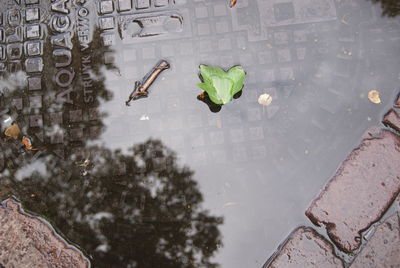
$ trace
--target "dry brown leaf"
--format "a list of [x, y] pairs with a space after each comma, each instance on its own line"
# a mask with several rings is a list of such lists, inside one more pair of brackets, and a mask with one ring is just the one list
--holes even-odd
[[44, 149], [45, 147], [38, 148], [34, 148], [32, 145], [32, 142], [30, 138], [26, 136], [23, 136], [22, 139], [22, 143], [24, 144], [25, 148], [31, 151], [37, 151], [41, 149]]
[[371, 90], [370, 92], [369, 90], [368, 96], [369, 100], [373, 103], [377, 104], [381, 103], [380, 95], [379, 91], [375, 90]]
[[15, 124], [12, 125], [5, 130], [4, 134], [8, 137], [15, 139], [18, 139], [18, 137], [21, 131], [20, 130], [19, 126]]

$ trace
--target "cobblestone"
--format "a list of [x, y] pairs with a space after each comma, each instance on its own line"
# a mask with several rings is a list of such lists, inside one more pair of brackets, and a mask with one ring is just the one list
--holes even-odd
[[37, 267], [63, 267], [67, 268], [89, 267], [89, 262], [77, 249], [68, 246], [55, 232], [48, 224], [36, 218], [23, 213], [19, 204], [10, 199], [4, 202], [0, 209], [0, 267], [16, 267], [20, 268]]
[[381, 217], [396, 197], [400, 191], [400, 165], [398, 164], [400, 160], [400, 138], [396, 135], [389, 131], [382, 130], [379, 136], [369, 139], [364, 139], [359, 147], [352, 152], [342, 164], [337, 172], [319, 195], [312, 203], [305, 214], [317, 225], [325, 225], [331, 239], [337, 244], [339, 248], [347, 252], [352, 252], [360, 246], [360, 233], [369, 227]]
[[366, 246], [357, 257], [349, 268], [365, 268], [388, 267], [400, 267], [400, 234], [399, 215], [395, 214], [388, 219], [383, 223], [377, 227], [376, 231], [368, 242]]
[[393, 129], [397, 131], [400, 131], [400, 115], [393, 109], [391, 109], [384, 117], [383, 122], [386, 126], [390, 127]]
[[400, 94], [394, 106], [396, 108], [400, 108]]
[[299, 227], [290, 235], [288, 239], [278, 251], [264, 266], [264, 268], [268, 268], [305, 267], [322, 267], [326, 268], [337, 267], [344, 267], [343, 263], [333, 252], [333, 246], [324, 238], [311, 228], [305, 227]]

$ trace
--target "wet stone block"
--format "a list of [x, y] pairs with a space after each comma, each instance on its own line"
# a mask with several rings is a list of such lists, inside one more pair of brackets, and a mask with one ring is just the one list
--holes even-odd
[[399, 215], [395, 214], [380, 225], [377, 228], [374, 234], [369, 240], [367, 244], [358, 255], [350, 267], [351, 268], [364, 268], [387, 267], [391, 267], [395, 268], [400, 267], [400, 234]]
[[101, 119], [100, 113], [99, 112], [97, 108], [89, 108], [88, 111], [88, 120], [97, 120]]
[[42, 88], [41, 81], [41, 77], [29, 77], [28, 80], [28, 89], [31, 90], [41, 90]]
[[34, 21], [39, 20], [40, 16], [39, 9], [37, 8], [27, 8], [25, 12], [26, 12], [26, 20], [27, 22], [31, 22]]
[[9, 44], [7, 47], [7, 52], [8, 58], [13, 60], [17, 59], [21, 59], [23, 52], [22, 44], [18, 43], [14, 44]]
[[279, 3], [274, 5], [274, 14], [276, 21], [281, 21], [293, 19], [295, 16], [295, 12], [293, 3], [288, 3], [290, 2], [286, 3]]
[[155, 4], [156, 7], [163, 7], [168, 5], [168, 0], [155, 0], [154, 4]]
[[43, 62], [42, 58], [28, 58], [25, 62], [25, 64], [26, 72], [30, 73], [37, 72], [41, 72], [43, 69]]
[[359, 147], [353, 151], [342, 164], [334, 176], [328, 183], [320, 194], [312, 203], [305, 214], [317, 225], [325, 225], [329, 235], [339, 248], [347, 252], [352, 252], [360, 246], [360, 233], [365, 230], [378, 220], [379, 220], [396, 197], [400, 191], [400, 137], [394, 134], [390, 131], [383, 130], [376, 136], [368, 139], [364, 139]]
[[281, 49], [277, 51], [277, 53], [278, 61], [282, 63], [289, 62], [291, 61], [291, 54], [290, 50], [286, 48], [287, 49]]
[[8, 24], [13, 27], [17, 26], [21, 24], [21, 15], [19, 10], [9, 10], [7, 13]]
[[42, 115], [30, 115], [29, 118], [29, 126], [32, 127], [42, 127], [43, 125], [43, 120]]
[[25, 47], [26, 54], [29, 56], [39, 56], [43, 54], [43, 45], [42, 41], [32, 41], [30, 42], [26, 42]]
[[131, 0], [118, 0], [118, 11], [128, 11], [132, 9]]
[[103, 56], [104, 56], [104, 63], [107, 64], [111, 64], [115, 63], [115, 53], [111, 52], [105, 52]]
[[63, 120], [63, 116], [62, 112], [59, 112], [55, 113], [51, 113], [49, 114], [49, 118], [51, 125], [58, 124], [62, 124]]
[[7, 67], [8, 72], [12, 73], [13, 72], [17, 72], [22, 70], [22, 64], [20, 60], [17, 60], [13, 61], [9, 61]]
[[148, 0], [136, 0], [136, 8], [139, 9], [145, 9], [150, 7], [150, 1]]
[[72, 128], [70, 131], [70, 140], [73, 141], [81, 141], [84, 137], [83, 129], [81, 128]]
[[275, 33], [274, 34], [274, 39], [276, 44], [279, 45], [288, 44], [289, 42], [289, 36], [287, 32], [277, 32]]
[[18, 27], [20, 26], [17, 27], [12, 29], [9, 28], [7, 33], [7, 37], [6, 39], [8, 43], [12, 43], [21, 42], [23, 41], [22, 31], [22, 27]]
[[108, 14], [113, 12], [114, 10], [113, 1], [111, 0], [101, 0], [99, 4], [100, 6], [100, 13], [103, 14]]
[[324, 238], [311, 228], [304, 227], [300, 227], [295, 230], [292, 233], [284, 244], [280, 246], [278, 250], [263, 267], [266, 268], [298, 268], [302, 267], [329, 268], [337, 267], [342, 268], [344, 267], [342, 260], [337, 257], [333, 252], [333, 246]]
[[25, 28], [26, 37], [29, 39], [39, 39], [41, 35], [41, 29], [39, 24], [35, 24], [33, 25], [27, 25]]
[[13, 99], [12, 102], [12, 106], [16, 108], [18, 110], [22, 110], [23, 106], [23, 103], [22, 98], [17, 98], [19, 99]]
[[102, 128], [99, 126], [93, 126], [89, 128], [89, 132], [90, 138], [94, 139], [99, 137], [100, 136], [102, 132]]
[[103, 43], [104, 46], [110, 46], [115, 45], [116, 40], [115, 39], [115, 35], [112, 33], [105, 33], [107, 34], [102, 34], [101, 36]]
[[397, 112], [393, 109], [391, 109], [384, 117], [383, 121], [381, 122], [387, 126], [395, 130], [400, 132], [400, 116], [398, 112]]
[[115, 27], [114, 18], [112, 17], [103, 17], [99, 19], [100, 27], [100, 28], [104, 30], [105, 29], [113, 29]]
[[64, 136], [62, 132], [61, 131], [59, 132], [53, 133], [50, 137], [50, 143], [53, 144], [59, 144], [64, 142]]
[[24, 213], [19, 204], [11, 199], [8, 199], [0, 205], [0, 263], [0, 267], [16, 267], [20, 268], [37, 267], [83, 268], [89, 267], [89, 261], [75, 248], [67, 244], [54, 230], [49, 224], [40, 219]]
[[42, 106], [42, 96], [31, 96], [29, 97], [30, 107], [33, 108], [41, 108]]
[[227, 6], [224, 4], [218, 4], [214, 5], [214, 16], [217, 17], [226, 16], [227, 14]]
[[196, 7], [195, 10], [195, 14], [196, 18], [200, 19], [201, 18], [206, 18], [210, 15], [208, 15], [208, 11], [206, 7]]
[[70, 122], [78, 122], [82, 121], [83, 116], [82, 114], [82, 110], [72, 110], [74, 111], [69, 111], [69, 118]]

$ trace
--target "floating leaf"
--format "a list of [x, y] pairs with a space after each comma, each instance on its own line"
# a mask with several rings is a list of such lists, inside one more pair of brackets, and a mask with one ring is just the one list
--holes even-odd
[[232, 101], [233, 96], [241, 90], [242, 90], [246, 73], [241, 66], [237, 66], [233, 67], [227, 72], [219, 68], [204, 65], [200, 65], [200, 75], [203, 81], [203, 82], [198, 84], [199, 87], [205, 91], [208, 95], [211, 101], [217, 104], [225, 104]]
[[234, 81], [232, 96], [242, 90], [244, 83], [246, 73], [245, 72], [241, 66], [235, 66], [228, 71], [228, 75], [230, 79]]
[[19, 126], [15, 124], [12, 125], [5, 130], [4, 134], [8, 137], [10, 137], [14, 139], [18, 139], [18, 137], [21, 131], [20, 130]]
[[258, 103], [261, 105], [265, 106], [269, 106], [272, 102], [272, 98], [269, 94], [265, 93], [266, 94], [261, 94], [258, 99]]
[[381, 102], [380, 95], [379, 91], [375, 90], [371, 90], [368, 94], [368, 97], [370, 101], [376, 104], [382, 103]]
[[30, 138], [26, 136], [23, 136], [22, 138], [22, 142], [26, 148], [28, 150], [32, 151], [36, 151], [40, 149], [41, 148], [35, 148], [32, 146], [32, 142]]

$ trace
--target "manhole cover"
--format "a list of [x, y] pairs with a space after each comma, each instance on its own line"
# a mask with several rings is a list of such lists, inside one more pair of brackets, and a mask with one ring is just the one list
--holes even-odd
[[[367, 1], [337, 2], [332, 0], [264, 1], [239, 0], [234, 8], [228, 8], [229, 1], [203, 0], [197, 1], [175, 0], [9, 0], [2, 3], [0, 17], [1, 127], [3, 135], [0, 163], [0, 198], [5, 199], [10, 195], [17, 196], [26, 208], [49, 219], [66, 238], [81, 248], [90, 258], [94, 267], [213, 267], [218, 264], [224, 267], [260, 267], [284, 237], [298, 224], [309, 224], [303, 214], [309, 203], [368, 127], [378, 124], [397, 94], [400, 62], [398, 58], [400, 31], [398, 18], [382, 18], [380, 7]], [[248, 72], [242, 95], [216, 112], [196, 98], [200, 93], [198, 71], [200, 63], [228, 69], [239, 64]], [[147, 97], [124, 105], [136, 84], [162, 59], [170, 63], [170, 69], [163, 71], [150, 87]], [[380, 101], [370, 102], [368, 95], [373, 89], [379, 93]]]

